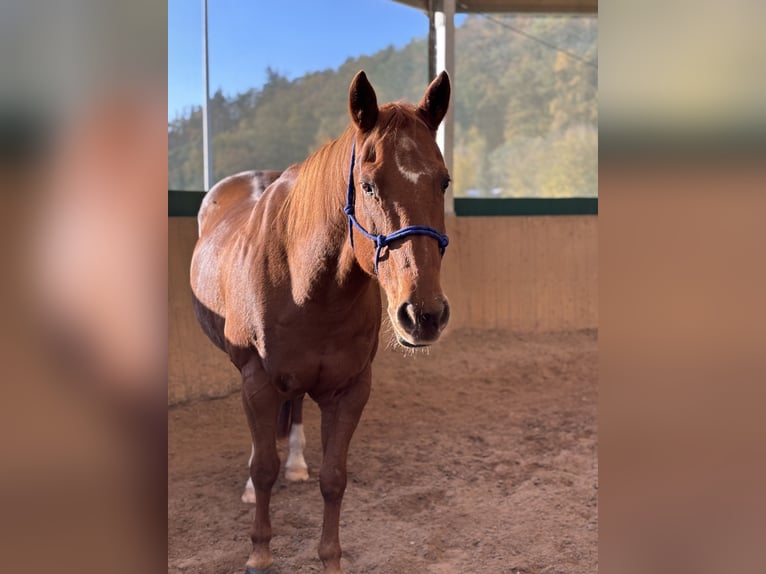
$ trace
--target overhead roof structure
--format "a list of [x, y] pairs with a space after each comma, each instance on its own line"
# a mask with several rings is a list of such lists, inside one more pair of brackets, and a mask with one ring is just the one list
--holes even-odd
[[[598, 0], [456, 0], [455, 13], [511, 13], [515, 12], [538, 13], [596, 13], [598, 9]], [[438, 10], [439, 0], [393, 0], [399, 3], [420, 9], [427, 13], [431, 9]]]

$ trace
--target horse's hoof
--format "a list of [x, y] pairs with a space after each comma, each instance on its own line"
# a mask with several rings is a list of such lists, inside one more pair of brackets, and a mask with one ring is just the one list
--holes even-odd
[[285, 476], [286, 480], [293, 482], [305, 481], [308, 480], [309, 476], [307, 468], [295, 467], [297, 468], [285, 468]]
[[246, 488], [241, 497], [241, 500], [243, 503], [254, 504], [256, 503], [256, 498], [254, 489], [250, 488]]

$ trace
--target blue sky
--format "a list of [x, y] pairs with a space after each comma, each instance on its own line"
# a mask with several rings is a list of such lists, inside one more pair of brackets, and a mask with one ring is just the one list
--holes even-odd
[[[291, 79], [302, 76], [306, 72], [338, 67], [350, 57], [374, 53], [392, 44], [399, 48], [413, 39], [427, 36], [428, 20], [424, 13], [390, 0], [208, 0], [209, 63], [211, 95], [219, 88], [228, 96], [264, 84], [267, 65]], [[203, 98], [202, 45], [202, 0], [168, 0], [168, 115], [170, 120], [192, 105], [200, 105]]]

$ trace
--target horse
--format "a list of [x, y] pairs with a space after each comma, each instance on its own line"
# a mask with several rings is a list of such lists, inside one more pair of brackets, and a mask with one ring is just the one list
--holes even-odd
[[348, 108], [351, 121], [340, 136], [282, 172], [247, 172], [221, 180], [205, 195], [199, 211], [199, 237], [193, 253], [190, 276], [196, 314], [204, 333], [227, 355], [242, 375], [242, 400], [253, 443], [250, 471], [256, 502], [251, 532], [252, 549], [245, 566], [246, 574], [264, 573], [272, 563], [270, 509], [271, 491], [281, 469], [275, 442], [288, 405], [307, 394], [318, 404], [321, 415], [322, 460], [318, 478], [324, 506], [318, 553], [325, 574], [342, 573], [338, 522], [347, 480], [347, 452], [371, 389], [371, 364], [377, 351], [382, 317], [382, 288], [394, 337], [401, 346], [414, 349], [436, 343], [449, 320], [449, 303], [440, 286], [441, 261], [447, 246], [443, 197], [451, 179], [436, 141], [436, 132], [447, 111], [451, 92], [449, 76], [444, 71], [431, 82], [419, 103], [392, 102], [379, 106], [376, 94], [364, 71], [358, 72], [349, 86]]

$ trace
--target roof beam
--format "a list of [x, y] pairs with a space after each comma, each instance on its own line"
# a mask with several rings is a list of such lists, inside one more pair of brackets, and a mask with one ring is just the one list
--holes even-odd
[[[456, 13], [512, 13], [516, 12], [533, 13], [570, 13], [593, 14], [598, 12], [598, 0], [456, 0]], [[429, 0], [393, 0], [399, 3], [419, 9], [427, 13]]]

